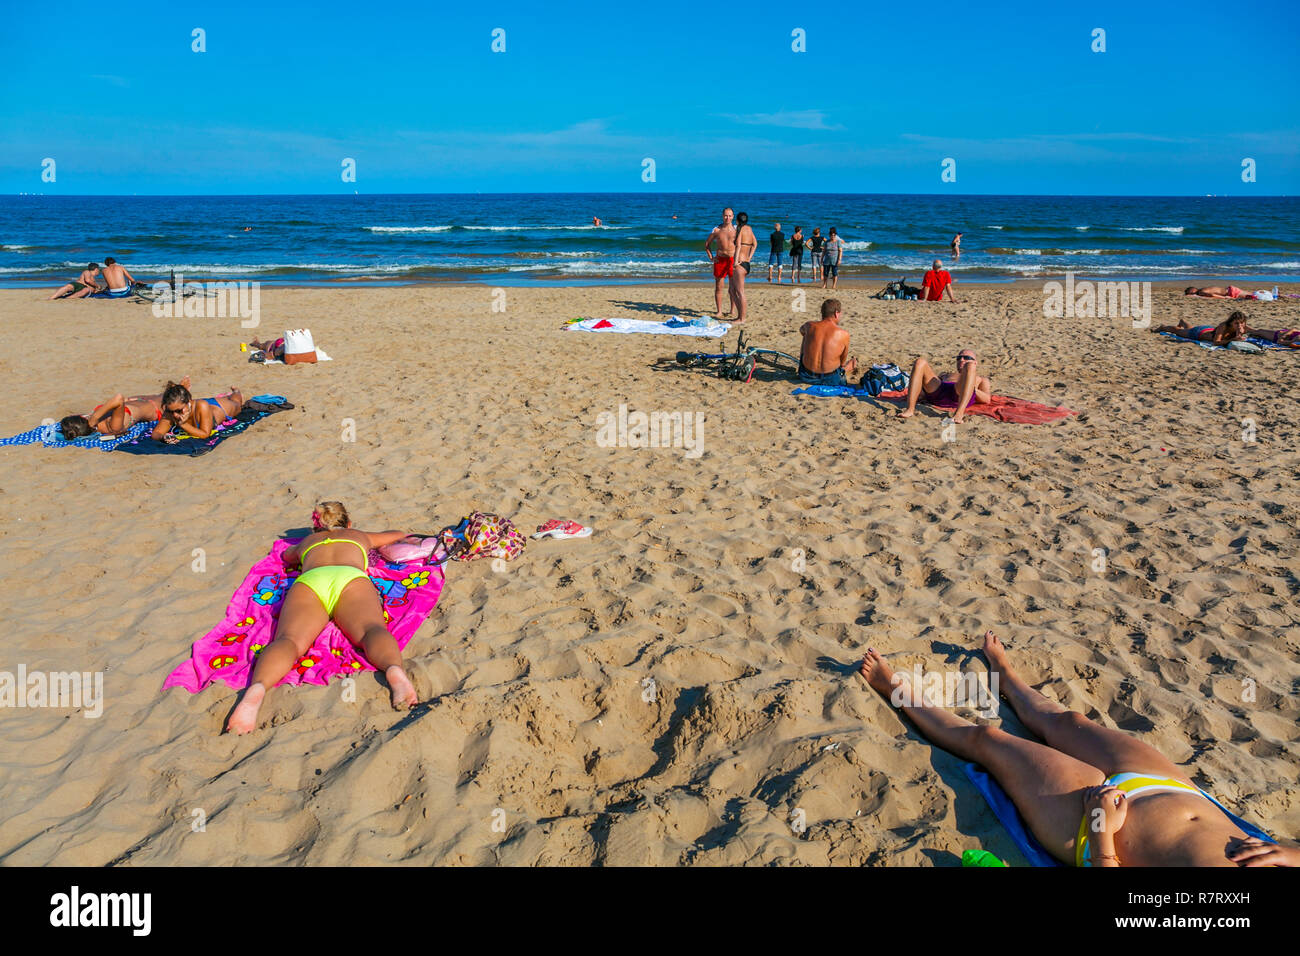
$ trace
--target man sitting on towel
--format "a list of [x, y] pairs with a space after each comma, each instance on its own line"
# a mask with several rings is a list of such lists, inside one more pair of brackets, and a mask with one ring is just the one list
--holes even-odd
[[941, 375], [935, 372], [924, 356], [915, 360], [909, 384], [907, 408], [898, 412], [900, 418], [914, 416], [918, 401], [946, 408], [954, 408], [953, 423], [961, 423], [967, 408], [973, 403], [986, 404], [992, 400], [991, 380], [978, 374], [977, 356], [972, 349], [961, 349], [956, 360], [957, 371], [955, 375], [948, 373]]
[[800, 358], [799, 377], [801, 381], [813, 384], [840, 386], [849, 385], [846, 376], [855, 372], [857, 368], [856, 359], [848, 356], [850, 333], [839, 326], [842, 308], [840, 300], [831, 298], [822, 303], [820, 320], [805, 323], [800, 330], [803, 337]]
[[104, 266], [102, 272], [103, 277], [107, 284], [107, 290], [110, 295], [123, 296], [131, 292], [136, 281], [131, 274], [112, 257], [107, 257], [104, 261]]

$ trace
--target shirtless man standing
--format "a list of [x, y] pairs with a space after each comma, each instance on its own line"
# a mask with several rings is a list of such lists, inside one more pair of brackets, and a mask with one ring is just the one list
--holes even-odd
[[848, 356], [850, 333], [839, 326], [842, 306], [838, 299], [827, 299], [821, 305], [821, 320], [805, 323], [800, 329], [803, 339], [801, 350], [799, 376], [801, 381], [821, 385], [844, 386], [848, 385], [846, 376], [855, 372], [857, 368], [856, 359]]
[[730, 297], [737, 310], [736, 322], [744, 322], [748, 305], [745, 296], [745, 280], [752, 267], [752, 260], [758, 246], [758, 241], [752, 229], [748, 224], [748, 215], [742, 211], [736, 218], [736, 267], [732, 271], [730, 287]]
[[899, 412], [899, 417], [907, 418], [914, 415], [918, 401], [946, 408], [956, 408], [952, 417], [954, 423], [962, 423], [967, 407], [974, 402], [984, 404], [991, 401], [991, 383], [989, 379], [978, 375], [977, 357], [973, 350], [962, 348], [957, 357], [957, 373], [940, 375], [935, 372], [925, 357], [919, 357], [915, 360], [909, 384], [907, 408]]
[[[707, 240], [704, 248], [713, 266], [713, 274], [715, 285], [716, 318], [722, 318], [723, 283], [731, 275], [734, 268], [735, 243], [736, 233], [733, 223], [733, 210], [729, 207], [724, 209], [722, 223], [713, 229]], [[716, 256], [710, 248], [715, 241], [719, 247]]]
[[117, 263], [113, 257], [107, 257], [104, 261], [103, 276], [107, 286], [107, 290], [110, 294], [125, 295], [131, 291], [136, 280], [130, 274], [124, 267]]

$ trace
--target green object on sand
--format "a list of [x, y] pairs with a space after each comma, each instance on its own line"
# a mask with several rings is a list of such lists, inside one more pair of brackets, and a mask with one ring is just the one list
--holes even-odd
[[1009, 865], [993, 854], [984, 850], [969, 849], [963, 851], [961, 859], [963, 867], [1008, 867]]

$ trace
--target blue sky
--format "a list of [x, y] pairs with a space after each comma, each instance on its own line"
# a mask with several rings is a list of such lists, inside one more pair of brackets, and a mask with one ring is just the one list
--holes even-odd
[[[688, 191], [1294, 195], [1300, 192], [1300, 6], [1293, 1], [1224, 3], [971, 4], [764, 3], [728, 5], [725, 19], [704, 3], [356, 3], [225, 3], [21, 4], [10, 9], [0, 45], [0, 191], [93, 194], [583, 191]], [[357, 160], [356, 184], [340, 179], [343, 158]], [[207, 52], [192, 53], [191, 29], [205, 29]], [[55, 159], [57, 182], [41, 183], [41, 161]], [[939, 179], [944, 158], [956, 159], [956, 183]], [[1106, 30], [1106, 53], [1091, 52], [1093, 28]], [[505, 29], [506, 53], [491, 52], [492, 29]], [[806, 30], [806, 53], [791, 51], [793, 29]], [[1256, 183], [1240, 179], [1245, 157], [1256, 160]], [[643, 158], [655, 159], [656, 182], [641, 181]], [[82, 22], [90, 40], [73, 37]]]

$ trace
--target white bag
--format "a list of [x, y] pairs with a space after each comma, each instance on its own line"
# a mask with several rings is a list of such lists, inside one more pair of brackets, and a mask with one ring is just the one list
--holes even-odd
[[284, 364], [314, 363], [318, 361], [313, 339], [310, 329], [293, 329], [284, 331]]

